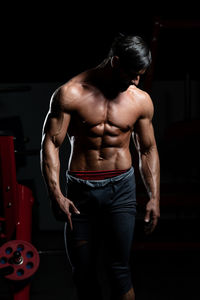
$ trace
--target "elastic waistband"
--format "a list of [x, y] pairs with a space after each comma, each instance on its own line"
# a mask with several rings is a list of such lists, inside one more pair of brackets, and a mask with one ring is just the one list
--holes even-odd
[[68, 174], [80, 179], [87, 180], [101, 180], [114, 177], [122, 174], [128, 171], [127, 170], [127, 169], [123, 170], [109, 170], [91, 171], [68, 171]]
[[66, 172], [67, 182], [74, 182], [86, 185], [92, 187], [102, 187], [110, 183], [114, 183], [125, 179], [134, 174], [134, 168], [132, 167], [125, 172], [124, 173], [113, 177], [100, 180], [86, 180], [75, 177], [74, 176], [69, 174], [69, 171]]

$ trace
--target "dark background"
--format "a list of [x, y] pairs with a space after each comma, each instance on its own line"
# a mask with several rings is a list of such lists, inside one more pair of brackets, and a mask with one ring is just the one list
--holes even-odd
[[[10, 3], [2, 5], [0, 25], [1, 23], [1, 46], [0, 50], [1, 58], [1, 69], [0, 78], [1, 82], [35, 82], [64, 81], [69, 77], [87, 68], [95, 65], [104, 58], [108, 50], [113, 37], [119, 32], [134, 33], [142, 36], [150, 43], [152, 32], [152, 28], [155, 17], [160, 17], [165, 19], [180, 20], [197, 20], [199, 17], [194, 5], [190, 2], [190, 6], [183, 3], [180, 5], [168, 2], [156, 3], [138, 3], [126, 1], [120, 4], [109, 2], [99, 2], [93, 3], [83, 2], [49, 3], [48, 6], [37, 2], [24, 6], [19, 3]], [[176, 77], [181, 74], [188, 66], [187, 61], [184, 65], [185, 56], [189, 57], [192, 61], [190, 65], [196, 66], [196, 55], [198, 52], [199, 42], [191, 51], [190, 42], [198, 38], [195, 32], [177, 32], [173, 31], [165, 34], [171, 37], [166, 47], [166, 43], [162, 50], [162, 65], [159, 65], [159, 73], [158, 77], [163, 76]], [[184, 45], [181, 50], [177, 46], [182, 38]], [[177, 54], [184, 60], [177, 63]], [[166, 68], [169, 62], [173, 69]], [[194, 66], [193, 71], [197, 72]]]
[[[136, 3], [132, 1], [120, 3], [100, 2], [87, 3], [83, 2], [64, 3], [60, 2], [44, 4], [35, 2], [23, 4], [7, 2], [1, 5], [0, 33], [0, 129], [9, 129], [17, 138], [16, 149], [20, 151], [24, 150], [24, 155], [16, 155], [18, 181], [32, 188], [35, 199], [33, 210], [33, 243], [38, 250], [59, 249], [64, 250], [63, 237], [63, 223], [55, 220], [49, 205], [49, 201], [41, 175], [39, 164], [39, 154], [42, 125], [47, 112], [50, 98], [55, 88], [83, 70], [97, 65], [107, 54], [112, 39], [118, 32], [133, 33], [142, 36], [151, 45], [153, 26], [156, 18], [179, 21], [200, 21], [198, 10], [191, 1], [187, 4], [169, 3]], [[199, 122], [200, 107], [199, 100], [200, 94], [199, 77], [200, 61], [199, 57], [200, 49], [200, 29], [163, 29], [158, 42], [158, 49], [150, 94], [154, 103], [155, 111], [153, 122], [161, 163], [161, 216], [158, 227], [152, 236], [146, 237], [143, 232], [143, 218], [146, 193], [138, 176], [138, 212], [135, 235], [135, 249], [132, 261], [132, 267], [137, 299], [168, 299], [198, 299], [199, 265], [199, 152], [198, 144], [200, 127]], [[64, 253], [58, 256], [41, 256], [41, 265], [32, 283], [31, 299], [75, 299], [70, 269]], [[61, 184], [64, 189], [64, 175], [67, 157], [64, 144], [61, 150], [62, 171]]]

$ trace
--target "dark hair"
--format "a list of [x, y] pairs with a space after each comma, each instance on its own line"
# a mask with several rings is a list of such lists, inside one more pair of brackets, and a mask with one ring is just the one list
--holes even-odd
[[139, 36], [125, 35], [120, 33], [118, 36], [116, 36], [111, 46], [111, 48], [107, 57], [118, 56], [121, 62], [126, 68], [131, 69], [135, 72], [138, 72], [142, 70], [146, 70], [150, 65], [152, 60], [151, 57], [151, 53], [149, 48], [144, 40]]

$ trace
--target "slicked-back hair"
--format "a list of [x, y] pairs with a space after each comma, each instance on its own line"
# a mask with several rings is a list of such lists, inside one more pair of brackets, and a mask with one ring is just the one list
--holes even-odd
[[150, 50], [146, 43], [143, 39], [142, 37], [134, 35], [125, 35], [120, 33], [120, 34], [116, 36], [112, 44], [109, 52], [108, 57], [118, 56], [123, 66], [134, 71], [136, 73], [142, 70], [146, 70], [150, 65], [152, 60]]

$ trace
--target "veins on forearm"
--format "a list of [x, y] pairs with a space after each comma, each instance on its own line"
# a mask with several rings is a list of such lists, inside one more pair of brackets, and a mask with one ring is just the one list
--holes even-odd
[[56, 190], [59, 189], [59, 179], [57, 174], [59, 174], [60, 165], [59, 161], [50, 159], [49, 157], [44, 155], [42, 165], [43, 173], [42, 171], [47, 187], [48, 191], [52, 194], [55, 193]]
[[146, 151], [140, 152], [139, 157], [140, 155], [139, 163], [139, 167], [141, 175], [142, 178], [148, 194], [150, 198], [154, 197], [157, 193], [157, 172], [155, 164], [156, 164], [156, 161], [154, 157], [154, 151], [155, 151], [154, 147], [152, 147]]

